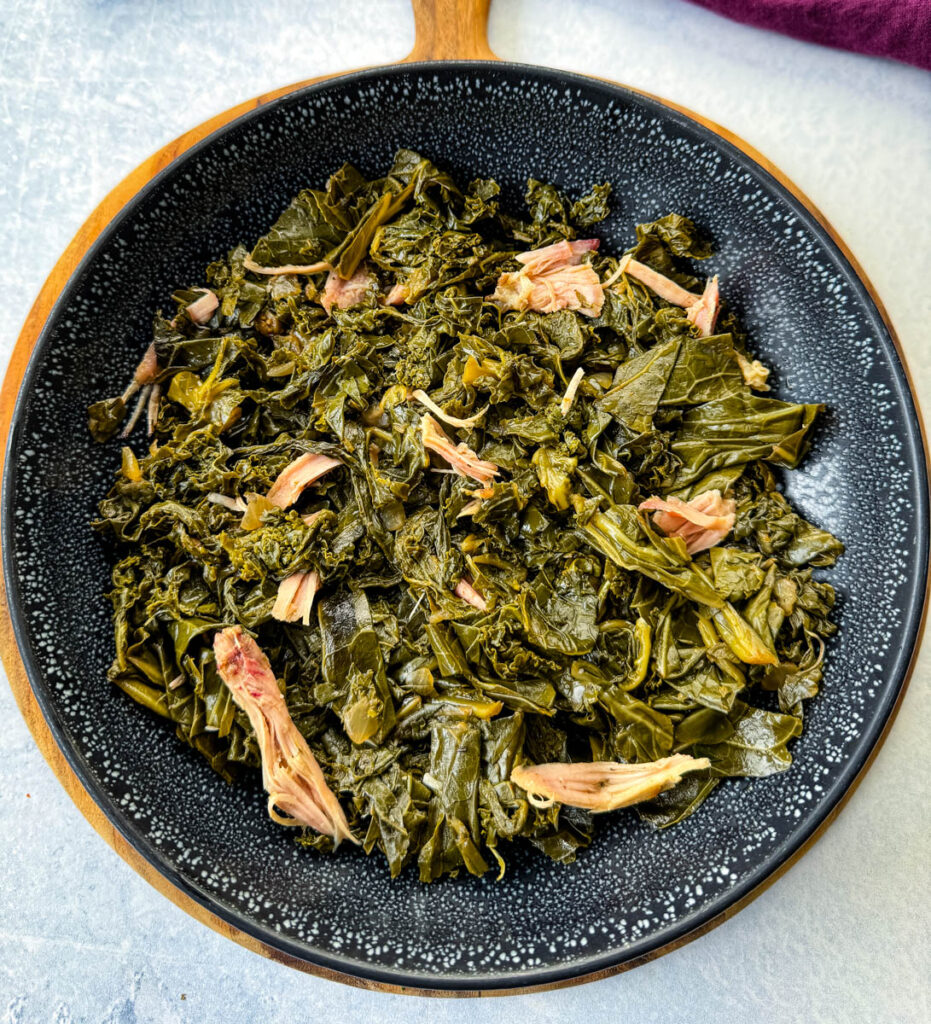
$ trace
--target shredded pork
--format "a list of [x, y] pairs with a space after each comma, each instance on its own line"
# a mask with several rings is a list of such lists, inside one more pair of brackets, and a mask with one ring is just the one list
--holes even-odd
[[624, 273], [640, 282], [667, 301], [673, 304], [687, 309], [702, 298], [690, 292], [662, 274], [629, 256], [624, 256], [620, 262], [619, 269]]
[[470, 417], [464, 418], [459, 418], [448, 414], [422, 390], [418, 389], [412, 392], [411, 396], [428, 409], [439, 419], [451, 426], [466, 429], [471, 428], [481, 421], [488, 410], [488, 406]]
[[136, 367], [131, 381], [121, 396], [124, 404], [143, 387], [153, 382], [158, 372], [158, 364], [154, 341], [147, 348], [142, 358]]
[[208, 501], [222, 506], [232, 511], [243, 513], [247, 510], [247, 503], [242, 497], [232, 497], [216, 492], [209, 492], [206, 496]]
[[426, 449], [435, 453], [448, 462], [456, 474], [473, 479], [486, 486], [492, 483], [495, 477], [500, 471], [496, 464], [479, 459], [476, 453], [463, 442], [455, 445], [431, 415], [424, 414], [421, 426], [423, 444]]
[[324, 260], [313, 264], [303, 265], [286, 265], [277, 267], [261, 266], [247, 256], [243, 261], [243, 267], [251, 272], [267, 276], [273, 276], [289, 274], [313, 274], [332, 269], [331, 265]]
[[301, 621], [304, 626], [310, 626], [310, 614], [315, 596], [319, 588], [319, 576], [316, 571], [293, 573], [279, 583], [276, 600], [272, 610], [272, 617], [279, 621], [290, 622]]
[[560, 404], [560, 411], [563, 416], [567, 416], [570, 411], [580, 384], [585, 375], [585, 368], [579, 367], [572, 376]]
[[139, 421], [145, 408], [147, 408], [148, 400], [152, 389], [152, 385], [145, 385], [139, 393], [138, 398], [131, 414], [120, 434], [121, 439], [127, 438], [132, 432]]
[[624, 256], [620, 262], [618, 270], [639, 281], [665, 300], [686, 310], [686, 317], [698, 330], [700, 337], [710, 337], [714, 332], [720, 305], [719, 287], [717, 274], [708, 279], [701, 295], [696, 295], [657, 271], [629, 256]]
[[304, 489], [312, 484], [333, 469], [341, 465], [340, 461], [321, 454], [306, 453], [293, 461], [278, 475], [267, 495], [267, 500], [279, 508], [288, 508], [297, 501]]
[[520, 271], [501, 273], [491, 299], [506, 309], [529, 310], [545, 313], [566, 309], [577, 310], [588, 317], [600, 315], [604, 300], [603, 285], [590, 264], [580, 262], [585, 254], [598, 249], [599, 239], [588, 239], [570, 242], [564, 241], [552, 245], [518, 254], [516, 258], [523, 265]]
[[345, 280], [338, 275], [335, 270], [331, 270], [327, 277], [320, 301], [327, 313], [331, 312], [332, 308], [347, 309], [362, 301], [374, 280], [366, 269], [360, 267], [351, 277]]
[[397, 283], [390, 290], [384, 300], [384, 304], [394, 306], [406, 303], [408, 296], [408, 288], [406, 284], [402, 283]]
[[606, 762], [549, 763], [516, 767], [511, 771], [511, 780], [526, 791], [535, 806], [544, 807], [559, 803], [601, 813], [629, 806], [650, 799], [677, 784], [685, 773], [710, 767], [709, 759], [678, 754], [652, 762], [637, 764]]
[[147, 401], [147, 436], [152, 436], [157, 425], [159, 416], [162, 385], [160, 383], [156, 383], [151, 386]]
[[667, 535], [681, 537], [685, 542], [688, 553], [693, 554], [709, 549], [723, 540], [734, 526], [736, 515], [736, 501], [724, 498], [718, 490], [705, 491], [686, 503], [674, 496], [667, 499], [652, 497], [638, 505], [641, 511], [655, 511], [654, 524]]
[[686, 318], [697, 327], [701, 338], [713, 335], [719, 310], [719, 297], [718, 278], [716, 274], [707, 281], [702, 295], [686, 311]]
[[186, 311], [191, 320], [196, 323], [202, 325], [208, 322], [219, 305], [219, 300], [216, 294], [212, 290], [206, 289], [202, 289], [203, 293], [200, 298], [191, 303], [186, 307]]
[[528, 273], [545, 274], [581, 262], [583, 256], [589, 251], [597, 251], [600, 245], [600, 239], [585, 239], [573, 241], [563, 241], [541, 248], [520, 253], [516, 256], [516, 260], [522, 264]]
[[475, 498], [465, 504], [457, 514], [457, 519], [473, 515], [482, 507], [482, 499]]
[[454, 589], [455, 595], [464, 601], [481, 611], [487, 610], [487, 604], [483, 596], [473, 587], [472, 583], [465, 578], [462, 578]]
[[268, 659], [253, 639], [237, 625], [215, 633], [214, 648], [218, 673], [239, 707], [247, 714], [254, 730], [261, 756], [264, 787], [268, 794], [268, 813], [275, 822], [288, 826], [307, 826], [331, 837], [337, 846], [345, 838], [357, 844], [337, 798], [329, 788], [315, 757], [291, 718]]

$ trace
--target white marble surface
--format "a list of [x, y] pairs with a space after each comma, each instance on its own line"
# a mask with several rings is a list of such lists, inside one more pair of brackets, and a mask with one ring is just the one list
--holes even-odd
[[[258, 958], [196, 923], [149, 887], [104, 844], [75, 809], [35, 748], [5, 684], [0, 689], [0, 1013], [5, 1022], [243, 1022], [303, 1020], [510, 1021], [766, 1022], [929, 1021], [929, 843], [927, 743], [931, 730], [931, 650], [927, 647], [886, 747], [836, 823], [800, 863], [736, 918], [683, 949], [620, 977], [575, 989], [488, 1002], [430, 1001], [366, 993], [305, 976]], [[411, 47], [414, 23], [404, 0], [262, 0], [0, 0], [0, 366], [4, 366], [27, 308], [61, 250], [102, 195], [152, 151], [203, 118], [260, 91], [316, 74], [399, 58]], [[877, 286], [901, 335], [925, 409], [931, 408], [929, 229], [931, 215], [931, 77], [917, 69], [823, 49], [737, 26], [675, 0], [493, 0], [490, 43], [502, 57], [610, 76], [685, 104], [743, 135], [789, 174], [834, 223]]]

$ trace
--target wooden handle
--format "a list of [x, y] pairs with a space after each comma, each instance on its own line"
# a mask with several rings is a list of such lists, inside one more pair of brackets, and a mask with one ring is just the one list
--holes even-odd
[[405, 61], [484, 59], [494, 61], [497, 57], [489, 47], [487, 39], [487, 18], [491, 0], [412, 0], [416, 32], [414, 48]]

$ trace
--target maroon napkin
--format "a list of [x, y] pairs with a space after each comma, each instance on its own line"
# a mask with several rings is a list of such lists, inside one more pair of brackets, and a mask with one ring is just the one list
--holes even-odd
[[775, 31], [802, 40], [897, 60], [931, 70], [931, 0], [690, 0], [695, 4], [742, 23]]

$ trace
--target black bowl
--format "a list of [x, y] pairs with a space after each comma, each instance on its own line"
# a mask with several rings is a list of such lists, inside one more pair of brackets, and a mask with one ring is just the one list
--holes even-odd
[[[628, 963], [676, 942], [745, 898], [796, 852], [834, 809], [873, 751], [903, 686], [922, 617], [928, 554], [927, 478], [916, 408], [893, 341], [866, 288], [831, 238], [799, 200], [743, 152], [681, 113], [619, 87], [572, 75], [511, 64], [416, 65], [354, 74], [299, 91], [238, 120], [188, 151], [139, 194], [100, 237], [62, 294], [35, 349], [16, 408], [3, 489], [2, 547], [11, 612], [30, 683], [59, 745], [85, 787], [123, 836], [172, 883], [235, 927], [311, 964], [379, 983], [451, 990], [478, 990], [558, 983]], [[777, 777], [724, 783], [690, 820], [661, 834], [623, 812], [602, 821], [594, 844], [571, 866], [557, 866], [530, 851], [512, 854], [505, 880], [462, 878], [422, 886], [411, 872], [391, 882], [383, 862], [348, 849], [326, 857], [302, 849], [267, 817], [259, 783], [228, 787], [166, 727], [111, 687], [104, 676], [113, 650], [107, 603], [108, 554], [87, 525], [118, 464], [118, 446], [95, 446], [86, 430], [86, 406], [122, 386], [149, 339], [151, 318], [177, 283], [199, 280], [206, 262], [232, 245], [259, 236], [301, 186], [319, 183], [346, 159], [372, 174], [382, 171], [399, 145], [418, 149], [461, 179], [494, 175], [515, 207], [530, 174], [578, 194], [597, 180], [614, 183], [614, 212], [600, 230], [610, 249], [626, 248], [634, 224], [674, 210], [691, 216], [714, 238], [712, 266], [785, 397], [828, 404], [811, 456], [787, 481], [788, 493], [804, 514], [841, 536], [848, 550], [829, 577], [839, 591], [841, 632], [831, 644], [822, 695], [811, 701], [791, 771]]]

